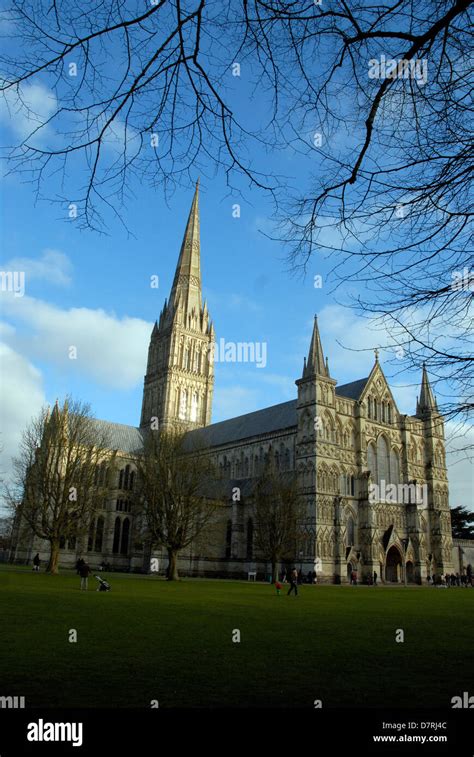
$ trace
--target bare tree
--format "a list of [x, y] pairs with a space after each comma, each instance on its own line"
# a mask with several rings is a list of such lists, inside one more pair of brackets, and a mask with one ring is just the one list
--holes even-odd
[[436, 385], [446, 380], [439, 404], [443, 414], [466, 416], [472, 409], [473, 350], [471, 309], [474, 274], [472, 267], [472, 185], [473, 161], [472, 134], [473, 109], [472, 2], [468, 0], [429, 0], [421, 4], [408, 0], [376, 5], [357, 0], [324, 0], [320, 4], [265, 2], [247, 4], [247, 43], [266, 64], [264, 74], [272, 94], [280, 93], [281, 108], [286, 108], [285, 132], [297, 151], [314, 159], [309, 184], [290, 194], [285, 213], [279, 213], [282, 223], [280, 237], [290, 245], [290, 261], [295, 270], [306, 271], [316, 251], [335, 261], [332, 270], [334, 287], [351, 282], [352, 304], [384, 331], [382, 346], [393, 350], [395, 366], [419, 369], [424, 360]]
[[295, 560], [299, 544], [303, 537], [303, 528], [305, 509], [297, 490], [296, 479], [292, 472], [280, 471], [272, 460], [267, 462], [263, 471], [256, 479], [253, 494], [253, 508], [255, 531], [255, 544], [262, 558], [271, 562], [272, 583], [278, 578], [277, 565], [282, 560]]
[[[137, 0], [88, 0], [79, 7], [49, 0], [14, 0], [4, 16], [15, 38], [15, 53], [6, 48], [0, 59], [6, 105], [14, 116], [28, 115], [31, 128], [10, 151], [12, 169], [25, 173], [40, 189], [46, 182], [62, 180], [55, 197], [86, 225], [102, 228], [102, 210], [125, 200], [129, 176], [168, 186], [199, 170], [225, 170], [228, 181], [240, 173], [251, 184], [272, 190], [281, 229], [274, 234], [288, 244], [292, 268], [306, 271], [316, 251], [333, 259], [333, 286], [349, 281], [360, 285], [351, 305], [374, 317], [391, 335], [384, 346], [395, 349], [399, 367], [419, 367], [424, 359], [435, 383], [449, 382], [445, 397], [439, 397], [441, 411], [464, 417], [472, 408], [473, 355], [471, 310], [473, 283], [471, 244], [472, 194], [472, 0], [395, 0], [386, 4], [368, 4], [363, 0], [290, 0], [224, 0], [214, 3], [153, 0], [148, 8]], [[265, 120], [238, 123], [239, 102], [233, 91], [233, 67], [241, 65], [267, 107]], [[304, 156], [308, 176], [269, 178], [258, 171], [255, 162], [284, 147]], [[49, 88], [53, 94], [45, 113], [34, 107], [30, 88], [34, 84]], [[68, 169], [71, 162], [86, 169], [86, 187], [70, 187]]]
[[145, 436], [143, 450], [134, 460], [137, 472], [136, 500], [143, 510], [145, 523], [153, 543], [163, 545], [169, 554], [168, 581], [179, 580], [178, 559], [180, 551], [189, 546], [211, 524], [213, 516], [219, 507], [219, 500], [211, 499], [206, 493], [214, 476], [214, 469], [210, 457], [204, 450], [191, 448], [186, 440], [186, 435], [176, 429], [165, 431], [149, 431]]
[[[31, 125], [9, 154], [13, 169], [27, 174], [40, 191], [46, 179], [59, 172], [69, 193], [54, 197], [71, 216], [87, 227], [103, 229], [106, 206], [122, 219], [117, 210], [127, 198], [131, 176], [149, 180], [152, 186], [172, 186], [183, 177], [188, 180], [201, 165], [206, 171], [214, 164], [229, 173], [242, 172], [253, 185], [270, 188], [265, 176], [250, 167], [251, 162], [236, 146], [252, 134], [240, 125], [224, 95], [223, 79], [232, 77], [227, 43], [221, 32], [232, 13], [230, 4], [212, 7], [201, 0], [189, 3], [154, 0], [147, 4], [137, 0], [85, 0], [79, 10], [68, 3], [14, 0], [2, 16], [15, 36], [16, 48], [12, 54], [7, 50], [0, 56], [1, 88], [12, 117], [26, 117]], [[88, 177], [84, 186], [70, 185], [69, 167], [82, 161]], [[43, 111], [32, 99], [31, 85], [43, 86]]]
[[77, 540], [83, 537], [88, 531], [91, 519], [106, 498], [108, 473], [115, 455], [108, 447], [106, 434], [100, 430], [90, 413], [89, 405], [67, 397], [61, 408], [57, 402], [51, 414], [49, 408], [43, 408], [37, 417], [33, 419], [23, 433], [18, 457], [14, 459], [14, 485], [9, 491], [8, 500], [16, 518], [19, 532], [25, 530], [50, 543], [50, 555], [47, 571], [53, 574], [58, 573], [59, 555], [61, 539]]

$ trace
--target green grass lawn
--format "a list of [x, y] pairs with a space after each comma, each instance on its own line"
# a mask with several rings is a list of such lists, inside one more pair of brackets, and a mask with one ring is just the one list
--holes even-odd
[[[161, 707], [208, 706], [312, 706], [314, 699], [321, 699], [324, 707], [352, 706], [409, 707], [449, 707], [452, 697], [472, 688], [474, 591], [462, 589], [302, 586], [298, 598], [277, 595], [270, 585], [225, 581], [184, 581], [172, 584], [152, 577], [107, 574], [113, 588], [110, 593], [95, 592], [96, 580], [89, 579], [89, 593], [79, 592], [79, 578], [69, 571], [56, 577], [2, 567], [0, 571], [0, 695], [25, 695], [27, 707], [148, 707], [155, 698]], [[405, 643], [395, 643], [396, 629], [404, 629]], [[70, 628], [78, 630], [78, 643], [68, 642]], [[232, 643], [233, 629], [240, 629], [241, 643]]]

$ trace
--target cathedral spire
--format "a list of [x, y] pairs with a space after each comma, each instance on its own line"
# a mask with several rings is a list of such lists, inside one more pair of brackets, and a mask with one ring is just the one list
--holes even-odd
[[215, 335], [207, 304], [202, 305], [200, 260], [199, 180], [198, 180], [187, 222], [169, 300], [165, 302], [158, 321], [154, 326], [150, 341], [144, 386], [140, 427], [148, 428], [158, 420], [159, 428], [175, 427], [181, 430], [206, 426], [211, 422], [214, 369], [210, 357]]
[[318, 325], [317, 316], [315, 315], [314, 320], [313, 331], [307, 361], [303, 371], [303, 378], [316, 374], [329, 377], [329, 372], [327, 364], [324, 359], [324, 357]]
[[421, 389], [419, 398], [417, 402], [417, 409], [416, 413], [418, 416], [428, 412], [438, 412], [437, 404], [429, 380], [425, 362], [423, 363], [423, 367]]
[[170, 303], [176, 308], [180, 300], [187, 314], [191, 313], [194, 308], [197, 314], [201, 311], [201, 283], [200, 260], [200, 230], [199, 207], [199, 179], [196, 184], [195, 192], [186, 227], [170, 296]]

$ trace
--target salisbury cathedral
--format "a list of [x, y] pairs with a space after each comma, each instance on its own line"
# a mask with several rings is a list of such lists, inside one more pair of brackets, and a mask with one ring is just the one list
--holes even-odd
[[[452, 572], [452, 544], [444, 438], [444, 424], [424, 368], [415, 415], [404, 415], [399, 412], [377, 356], [368, 376], [340, 386], [331, 374], [316, 320], [301, 375], [296, 378], [296, 399], [217, 423], [211, 423], [214, 371], [212, 346], [217, 338], [201, 289], [199, 217], [199, 191], [196, 187], [171, 291], [151, 334], [139, 428], [96, 420], [108, 433], [117, 464], [109, 499], [92, 523], [87, 541], [81, 546], [62, 542], [61, 565], [72, 565], [82, 553], [94, 568], [103, 562], [118, 570], [149, 571], [152, 557], [163, 575], [167, 564], [166, 551], [147, 551], [139, 534], [139, 518], [134, 512], [132, 492], [134, 485], [133, 456], [140, 452], [144, 431], [155, 417], [161, 428], [180, 427], [208, 450], [223, 478], [242, 493], [241, 499], [223, 504], [218, 524], [179, 558], [180, 575], [246, 578], [250, 574], [264, 579], [269, 573], [269, 564], [260, 559], [255, 547], [252, 514], [252, 482], [271, 456], [279, 469], [294, 476], [307, 513], [303, 545], [292, 565], [305, 574], [315, 571], [319, 582], [346, 583], [354, 570], [363, 582], [377, 573], [379, 581], [426, 583], [429, 577]], [[29, 560], [38, 550], [43, 560], [48, 559], [48, 545], [24, 534], [16, 541], [15, 560]]]

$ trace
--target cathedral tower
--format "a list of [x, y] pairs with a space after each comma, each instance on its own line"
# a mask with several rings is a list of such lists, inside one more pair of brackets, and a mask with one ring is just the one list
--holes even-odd
[[[333, 575], [334, 556], [326, 554], [322, 548], [321, 539], [333, 538], [336, 531], [336, 541], [340, 534], [335, 522], [335, 497], [317, 490], [317, 480], [326, 457], [333, 455], [335, 420], [335, 386], [337, 382], [330, 376], [328, 364], [324, 357], [317, 319], [315, 315], [312, 335], [307, 360], [305, 357], [302, 377], [296, 381], [298, 392], [297, 403], [296, 466], [299, 492], [306, 504], [307, 520], [305, 528], [308, 536], [307, 545], [311, 545], [312, 554], [305, 554], [305, 569], [313, 570], [318, 560], [318, 569], [324, 576]], [[336, 543], [337, 571], [340, 572], [339, 548]]]
[[436, 573], [443, 575], [447, 572], [451, 573], [453, 569], [452, 562], [452, 542], [451, 521], [448, 497], [448, 482], [446, 464], [444, 429], [444, 422], [438, 408], [436, 400], [430, 384], [425, 364], [423, 364], [422, 378], [420, 394], [417, 404], [416, 417], [422, 421], [423, 425], [425, 474], [428, 492], [428, 516], [430, 539], [431, 569]]
[[199, 182], [195, 192], [185, 231], [177, 266], [169, 299], [165, 304], [151, 334], [144, 388], [140, 427], [165, 428], [173, 427], [185, 430], [208, 425], [211, 421], [213, 382], [212, 346], [215, 340], [213, 324], [210, 319], [206, 303], [202, 304], [200, 260], [199, 203]]

